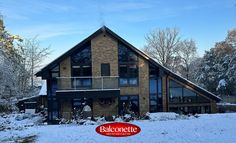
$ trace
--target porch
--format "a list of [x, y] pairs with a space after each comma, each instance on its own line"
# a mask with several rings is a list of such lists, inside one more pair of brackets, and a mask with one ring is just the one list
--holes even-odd
[[62, 118], [71, 119], [74, 115], [77, 109], [80, 113], [83, 107], [82, 103], [85, 102], [89, 105], [92, 109], [93, 116], [99, 116], [103, 115], [107, 116], [114, 115], [118, 114], [118, 96], [120, 95], [119, 82], [119, 77], [115, 76], [99, 76], [95, 77], [58, 77], [57, 80], [57, 84], [56, 97], [60, 108], [59, 111]]

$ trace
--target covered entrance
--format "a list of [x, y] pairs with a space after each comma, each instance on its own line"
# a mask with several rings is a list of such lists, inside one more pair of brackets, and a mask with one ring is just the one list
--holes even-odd
[[81, 91], [57, 91], [56, 94], [57, 98], [60, 103], [60, 108], [59, 113], [60, 111], [61, 118], [70, 119], [76, 119], [80, 116], [84, 106], [89, 105], [92, 110], [92, 115], [95, 117], [102, 116], [106, 116], [117, 115], [118, 113], [118, 97], [120, 93], [120, 90], [87, 90]]

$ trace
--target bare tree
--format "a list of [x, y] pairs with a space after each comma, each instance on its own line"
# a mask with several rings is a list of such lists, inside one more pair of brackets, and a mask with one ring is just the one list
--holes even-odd
[[190, 39], [191, 40], [185, 40], [180, 42], [177, 47], [176, 50], [176, 54], [177, 52], [178, 58], [179, 56], [181, 60], [181, 64], [180, 64], [182, 68], [180, 72], [182, 76], [187, 77], [185, 78], [189, 79], [190, 69], [190, 65], [196, 57], [197, 49], [196, 45], [194, 40]]
[[22, 55], [24, 59], [23, 64], [27, 70], [30, 76], [30, 83], [32, 90], [34, 87], [35, 75], [34, 75], [35, 73], [42, 65], [43, 60], [50, 54], [50, 49], [49, 47], [43, 48], [40, 46], [40, 42], [36, 38], [29, 39], [25, 39], [23, 43], [19, 45], [21, 48], [21, 55]]
[[149, 55], [156, 60], [162, 65], [171, 69], [173, 67], [170, 67], [172, 61], [176, 52], [176, 48], [180, 41], [179, 31], [175, 28], [171, 29], [172, 28], [168, 28], [164, 29], [156, 29], [147, 34], [145, 38], [146, 40], [147, 45], [144, 47], [144, 51]]

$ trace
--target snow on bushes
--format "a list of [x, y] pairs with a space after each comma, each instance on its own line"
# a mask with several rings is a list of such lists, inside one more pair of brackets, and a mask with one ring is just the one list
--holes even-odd
[[151, 121], [162, 121], [171, 120], [175, 120], [180, 117], [179, 116], [179, 115], [175, 113], [169, 113], [163, 112], [161, 113], [146, 113], [146, 117], [147, 115]]
[[43, 122], [43, 117], [39, 114], [30, 114], [22, 113], [20, 114], [4, 114], [0, 115], [0, 131], [7, 130], [21, 130], [27, 127], [29, 127], [42, 124]]
[[187, 115], [181, 115], [174, 113], [170, 112], [166, 112], [152, 113], [147, 112], [145, 116], [141, 118], [135, 118], [130, 115], [131, 114], [126, 114], [123, 116], [112, 116], [113, 120], [107, 120], [107, 118], [103, 116], [101, 117], [97, 117], [93, 119], [90, 118], [86, 119], [69, 120], [63, 119], [60, 120], [59, 124], [70, 124], [87, 125], [100, 125], [109, 122], [129, 122], [137, 120], [141, 120], [158, 121], [162, 121], [175, 120], [186, 119], [199, 117], [198, 115], [190, 116], [192, 115], [185, 116]]
[[[26, 128], [43, 124], [44, 118], [41, 114], [36, 114], [22, 113], [20, 114], [8, 114], [10, 115], [4, 114], [0, 115], [0, 131], [7, 130], [22, 130]], [[188, 119], [194, 117], [192, 116], [190, 117], [173, 113], [160, 112], [158, 113], [146, 113], [146, 116], [141, 119], [145, 119], [151, 121], [166, 121], [171, 120]], [[72, 120], [60, 119], [60, 120], [59, 124], [65, 124], [84, 125], [100, 125], [111, 121], [106, 119], [105, 117], [98, 117], [94, 119], [91, 118], [85, 119]], [[124, 115], [126, 116], [114, 116], [112, 117], [114, 122], [128, 122], [138, 120], [128, 114]]]

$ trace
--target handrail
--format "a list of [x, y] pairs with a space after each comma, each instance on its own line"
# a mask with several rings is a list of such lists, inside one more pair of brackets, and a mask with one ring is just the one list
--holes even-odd
[[118, 89], [119, 87], [119, 76], [83, 76], [81, 77], [57, 77], [57, 81], [58, 87], [57, 85], [57, 90], [85, 90], [98, 89], [102, 90], [109, 89]]
[[55, 77], [58, 79], [65, 78], [69, 79], [67, 78], [117, 78], [120, 76], [81, 76], [73, 77], [75, 76], [71, 77], [67, 77], [63, 76], [64, 77]]

